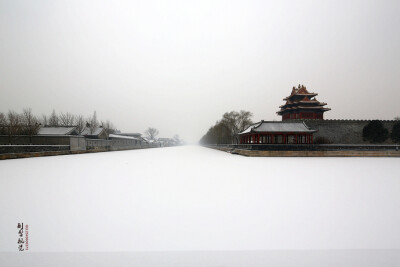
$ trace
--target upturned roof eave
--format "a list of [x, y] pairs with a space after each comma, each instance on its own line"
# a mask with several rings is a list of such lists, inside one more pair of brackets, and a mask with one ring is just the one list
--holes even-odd
[[299, 93], [301, 94], [296, 93], [296, 94], [291, 95], [283, 99], [283, 100], [287, 100], [294, 97], [295, 96], [316, 96], [319, 94], [317, 93]]

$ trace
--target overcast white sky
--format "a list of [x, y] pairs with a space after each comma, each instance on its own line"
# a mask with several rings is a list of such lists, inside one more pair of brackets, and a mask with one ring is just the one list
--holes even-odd
[[280, 120], [276, 112], [293, 85], [302, 84], [319, 95], [316, 99], [327, 102], [332, 111], [326, 112], [326, 118], [390, 119], [400, 115], [399, 97], [400, 69], [400, 1], [165, 1], [1, 1], [0, 2], [0, 111], [6, 112], [10, 109], [21, 112], [23, 107], [31, 107], [37, 115], [53, 111], [90, 115], [95, 109], [99, 118], [112, 120], [121, 131], [142, 132], [149, 126], [158, 128], [162, 137], [170, 137], [176, 133], [188, 141], [196, 141], [227, 111], [244, 109], [254, 112], [254, 120]]

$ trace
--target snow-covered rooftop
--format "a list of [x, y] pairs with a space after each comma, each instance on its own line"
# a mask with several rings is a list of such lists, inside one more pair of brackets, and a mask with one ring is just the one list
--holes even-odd
[[169, 138], [158, 138], [158, 141], [173, 141], [173, 139]]
[[277, 122], [268, 122], [262, 121], [260, 122], [252, 125], [245, 130], [238, 134], [243, 134], [253, 132], [297, 132], [310, 133], [315, 132], [315, 130], [311, 130], [304, 122], [295, 122], [291, 123]]
[[98, 127], [94, 129], [93, 130], [92, 132], [91, 129], [89, 127], [85, 127], [85, 128], [81, 134], [82, 135], [98, 135], [102, 132], [104, 128]]
[[151, 140], [145, 137], [142, 137], [142, 140], [148, 143], [159, 143], [155, 140]]
[[109, 134], [109, 138], [113, 138], [126, 139], [140, 140], [141, 139], [137, 138], [129, 136], [119, 135], [113, 134]]
[[43, 127], [39, 129], [38, 135], [68, 135], [72, 133], [76, 128], [77, 127]]
[[132, 136], [134, 137], [137, 136], [139, 137], [143, 134], [139, 133], [114, 133], [117, 135]]

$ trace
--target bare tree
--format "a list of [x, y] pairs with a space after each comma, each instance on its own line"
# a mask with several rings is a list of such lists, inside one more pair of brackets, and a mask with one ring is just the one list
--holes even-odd
[[74, 120], [76, 124], [76, 128], [78, 132], [79, 136], [82, 133], [85, 127], [85, 121], [82, 115], [77, 115], [79, 116], [76, 116]]
[[233, 111], [225, 113], [222, 118], [221, 123], [225, 124], [230, 131], [231, 133], [232, 138], [232, 142], [238, 142], [238, 138], [237, 134], [242, 131], [244, 130], [252, 124], [251, 118], [253, 114], [251, 112], [242, 110], [239, 112]]
[[107, 135], [112, 134], [113, 134], [117, 131], [116, 130], [113, 124], [108, 120], [105, 122], [101, 122], [102, 127], [104, 128], [107, 134]]
[[22, 131], [22, 122], [21, 115], [13, 111], [9, 111], [7, 115], [7, 134], [9, 139], [9, 143], [12, 144], [14, 139], [16, 135], [19, 135]]
[[6, 127], [7, 129], [7, 120], [5, 115], [3, 114], [5, 113], [0, 112], [0, 135], [5, 135], [7, 132]]
[[95, 130], [99, 127], [99, 123], [97, 119], [97, 115], [95, 110], [94, 113], [92, 117], [91, 116], [89, 125], [90, 131], [90, 133], [93, 134]]
[[159, 132], [157, 129], [150, 127], [145, 131], [145, 136], [150, 140], [155, 140], [156, 136], [160, 133]]
[[44, 126], [48, 126], [48, 117], [44, 114], [43, 113], [41, 120], [41, 124]]
[[178, 134], [175, 134], [173, 137], [173, 138], [175, 145], [180, 145], [181, 144], [181, 140]]
[[74, 115], [68, 112], [64, 113], [61, 113], [59, 117], [59, 126], [70, 126], [74, 125], [74, 121], [75, 121]]
[[48, 118], [48, 122], [49, 126], [54, 127], [60, 126], [59, 125], [59, 120], [58, 116], [55, 111], [54, 108], [52, 112], [52, 113], [49, 119]]
[[26, 108], [28, 109], [23, 109], [23, 113], [22, 117], [24, 129], [24, 131], [28, 136], [29, 134], [30, 142], [32, 145], [32, 136], [37, 134], [39, 130], [40, 126], [40, 124], [38, 120], [33, 114], [31, 108]]
[[253, 113], [241, 110], [240, 112], [233, 111], [225, 113], [220, 121], [217, 121], [215, 125], [211, 127], [205, 135], [201, 138], [200, 142], [203, 144], [221, 144], [238, 143], [238, 138], [237, 134], [244, 130], [252, 124], [251, 118]]

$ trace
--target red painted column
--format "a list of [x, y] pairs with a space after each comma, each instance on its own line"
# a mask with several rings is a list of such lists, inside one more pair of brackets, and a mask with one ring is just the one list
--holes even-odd
[[311, 135], [311, 142], [313, 145], [313, 135]]
[[274, 135], [271, 135], [271, 144], [274, 144], [275, 139], [274, 141]]
[[298, 135], [296, 133], [295, 138], [295, 144], [297, 144]]

